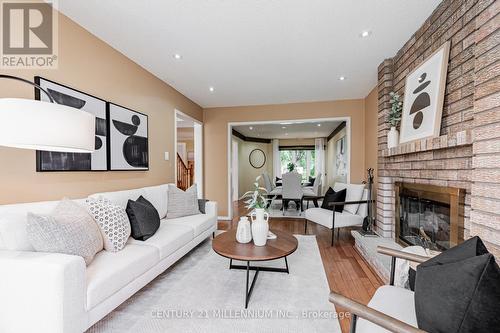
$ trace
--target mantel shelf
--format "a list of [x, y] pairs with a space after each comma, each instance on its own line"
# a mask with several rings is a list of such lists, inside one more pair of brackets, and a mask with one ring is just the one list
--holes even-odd
[[472, 134], [471, 130], [464, 130], [452, 135], [444, 135], [434, 138], [424, 139], [406, 143], [400, 144], [396, 147], [384, 149], [382, 151], [382, 156], [387, 157], [428, 151], [463, 146], [472, 144]]

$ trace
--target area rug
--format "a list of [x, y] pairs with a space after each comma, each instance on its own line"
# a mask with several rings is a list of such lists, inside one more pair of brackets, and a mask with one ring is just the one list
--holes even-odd
[[[140, 333], [217, 332], [341, 332], [337, 314], [332, 304], [328, 302], [329, 289], [315, 236], [296, 235], [299, 241], [298, 251], [288, 257], [290, 273], [260, 272], [247, 311], [244, 306], [246, 270], [229, 270], [229, 260], [218, 255], [211, 248], [211, 240], [207, 240], [182, 259], [178, 263], [162, 274], [102, 320], [89, 329], [86, 333], [107, 333], [128, 332]], [[284, 268], [284, 259], [261, 264]]]
[[[288, 208], [283, 215], [282, 206], [282, 201], [279, 199], [275, 199], [271, 204], [268, 209], [268, 214], [269, 212], [270, 217], [281, 218], [304, 218], [305, 214], [299, 209], [298, 211], [294, 202], [290, 202]], [[309, 204], [309, 208], [315, 207], [312, 201]], [[306, 206], [308, 202], [304, 201], [304, 212], [307, 206]], [[322, 200], [318, 200], [319, 206], [321, 206]]]

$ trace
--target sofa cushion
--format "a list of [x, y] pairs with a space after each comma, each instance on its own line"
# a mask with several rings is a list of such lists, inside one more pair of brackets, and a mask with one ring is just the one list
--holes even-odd
[[[60, 201], [46, 201], [44, 202], [25, 203], [21, 204], [3, 205], [0, 206], [0, 250], [2, 250], [35, 251], [29, 240], [26, 232], [27, 216], [28, 212], [31, 212], [35, 214], [49, 214], [57, 205]], [[73, 200], [75, 203], [84, 204], [86, 200]]]
[[415, 287], [415, 305], [419, 328], [431, 332], [448, 332], [452, 333], [479, 332], [492, 332], [500, 327], [500, 269], [493, 256], [488, 251], [480, 238], [476, 236], [459, 245], [449, 249], [421, 264], [417, 268]]
[[159, 253], [158, 249], [152, 246], [142, 245], [127, 245], [122, 251], [116, 252], [102, 251], [97, 254], [91, 264], [87, 267], [86, 274], [87, 296], [87, 310], [91, 309], [101, 302], [115, 293], [141, 275], [146, 272], [159, 261]]
[[[347, 189], [345, 201], [360, 201], [362, 197], [365, 185], [361, 184], [349, 184], [337, 182], [334, 186], [333, 190], [337, 192], [343, 189]], [[356, 214], [359, 207], [359, 204], [344, 205], [344, 210], [352, 214]]]
[[28, 213], [27, 233], [30, 241], [36, 251], [41, 252], [60, 253], [64, 254], [77, 255], [83, 257], [87, 266], [91, 263], [96, 253], [103, 249], [103, 239], [99, 228], [95, 221], [89, 214], [84, 206], [81, 206], [68, 199], [63, 199], [49, 215], [41, 215]]
[[160, 223], [160, 227], [154, 235], [145, 241], [139, 241], [132, 238], [129, 239], [128, 244], [140, 245], [143, 244], [158, 248], [160, 256], [160, 259], [164, 259], [186, 244], [193, 240], [194, 236], [193, 230], [190, 226], [186, 225], [169, 223], [165, 223], [166, 219]]
[[[310, 221], [317, 223], [329, 228], [332, 228], [332, 224], [333, 214], [331, 210], [327, 210], [322, 208], [310, 208], [305, 211], [305, 218]], [[338, 228], [350, 226], [362, 225], [363, 218], [358, 215], [352, 214], [345, 211], [341, 212], [343, 213], [335, 212], [335, 228]]]
[[[368, 307], [372, 308], [397, 319], [417, 328], [417, 322], [415, 313], [414, 294], [412, 291], [403, 288], [386, 285], [386, 286], [379, 287], [368, 304]], [[379, 326], [361, 318], [359, 318], [357, 322], [357, 328], [356, 332], [361, 333], [389, 333], [391, 332]]]
[[146, 187], [142, 189], [144, 192], [143, 196], [149, 201], [153, 204], [158, 212], [160, 219], [165, 218], [167, 214], [168, 200], [168, 188], [169, 184], [162, 184], [162, 185]]
[[128, 202], [126, 211], [131, 225], [131, 236], [135, 239], [144, 241], [153, 236], [160, 226], [160, 220], [159, 215], [155, 207], [146, 199], [141, 195], [136, 201], [130, 200]]
[[193, 238], [194, 238], [201, 234], [205, 231], [209, 229], [214, 226], [214, 219], [206, 214], [196, 214], [198, 215], [193, 215], [172, 219], [166, 219], [163, 223], [173, 224], [177, 224], [190, 227], [193, 232]]
[[145, 195], [144, 189], [133, 189], [129, 190], [110, 192], [98, 193], [90, 195], [89, 198], [96, 199], [102, 197], [123, 208], [124, 210], [127, 206], [128, 200], [137, 200], [141, 195]]

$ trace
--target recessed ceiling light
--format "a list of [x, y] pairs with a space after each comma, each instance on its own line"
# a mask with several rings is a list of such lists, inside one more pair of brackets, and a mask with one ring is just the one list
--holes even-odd
[[286, 129], [286, 126], [282, 126], [282, 129]]
[[371, 31], [367, 30], [365, 30], [361, 32], [360, 35], [363, 38], [365, 38], [371, 35]]
[[179, 54], [177, 53], [173, 55], [174, 59], [178, 60], [182, 59], [182, 56]]
[[319, 127], [321, 127], [321, 124], [319, 123], [316, 125]]
[[291, 122], [284, 122], [280, 123], [280, 125], [290, 125], [293, 123]]
[[253, 130], [253, 127], [251, 126], [248, 128], [251, 130]]
[[344, 76], [340, 76], [339, 79], [340, 81], [344, 81], [346, 78]]
[[212, 86], [210, 86], [209, 89], [210, 92], [214, 92], [215, 90], [216, 89]]

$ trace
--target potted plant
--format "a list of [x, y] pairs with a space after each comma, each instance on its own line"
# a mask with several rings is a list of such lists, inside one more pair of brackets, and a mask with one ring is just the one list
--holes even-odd
[[293, 172], [295, 169], [295, 164], [291, 162], [287, 164], [287, 169], [289, 172]]
[[266, 211], [267, 205], [267, 198], [264, 196], [267, 191], [265, 188], [259, 186], [259, 181], [262, 176], [258, 176], [254, 183], [254, 189], [245, 193], [241, 198], [248, 198], [248, 200], [244, 201], [248, 210], [253, 210], [250, 215], [252, 222], [252, 226], [251, 226], [253, 241], [256, 246], [262, 246], [266, 245], [269, 229], [268, 218], [269, 220], [269, 215]]
[[388, 148], [396, 147], [399, 143], [399, 133], [397, 127], [401, 120], [402, 110], [403, 104], [398, 93], [390, 92], [390, 100], [391, 108], [389, 112], [388, 118], [388, 122], [391, 127], [389, 132], [387, 134], [387, 142]]

